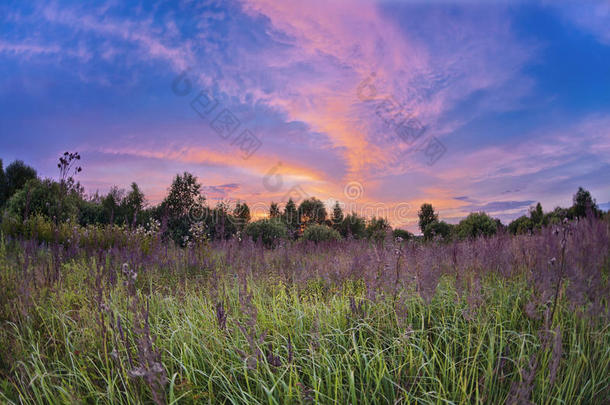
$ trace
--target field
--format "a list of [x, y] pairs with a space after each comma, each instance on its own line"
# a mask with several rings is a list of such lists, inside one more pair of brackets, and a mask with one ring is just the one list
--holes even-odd
[[607, 404], [610, 399], [609, 259], [610, 235], [607, 221], [588, 219], [550, 227], [532, 235], [502, 235], [450, 243], [403, 241], [391, 238], [375, 243], [359, 239], [325, 243], [287, 242], [271, 250], [248, 240], [217, 241], [178, 248], [152, 234], [128, 234], [110, 247], [101, 247], [118, 232], [130, 232], [106, 227], [93, 236], [76, 227], [66, 243], [58, 244], [3, 237], [0, 246], [0, 401], [11, 403], [130, 403], [290, 404], [294, 403], [355, 404], [409, 403], [428, 404], [468, 403]]

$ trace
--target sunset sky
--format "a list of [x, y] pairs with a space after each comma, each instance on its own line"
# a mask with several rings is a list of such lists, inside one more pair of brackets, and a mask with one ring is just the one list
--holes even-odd
[[314, 196], [329, 202], [336, 200], [361, 213], [387, 216], [394, 225], [415, 231], [417, 209], [422, 202], [431, 202], [447, 222], [455, 222], [472, 211], [483, 210], [507, 223], [540, 200], [546, 210], [569, 205], [578, 185], [589, 189], [602, 208], [610, 209], [610, 1], [537, 2], [351, 1], [312, 0], [290, 1], [245, 0], [241, 1], [41, 2], [3, 1], [0, 7], [0, 156], [5, 165], [18, 158], [37, 168], [42, 176], [57, 178], [56, 158], [65, 151], [79, 151], [84, 171], [77, 177], [89, 192], [106, 192], [113, 184], [126, 189], [133, 180], [140, 185], [151, 204], [161, 201], [174, 174], [187, 170], [197, 175], [211, 204], [219, 199], [246, 200], [257, 214], [273, 201]]

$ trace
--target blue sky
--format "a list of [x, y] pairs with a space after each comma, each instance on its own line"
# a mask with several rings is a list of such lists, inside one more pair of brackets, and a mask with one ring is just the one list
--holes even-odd
[[470, 212], [483, 209], [507, 222], [539, 200], [545, 209], [568, 205], [578, 185], [589, 189], [601, 205], [610, 200], [610, 2], [537, 2], [285, 1], [245, 0], [241, 1], [93, 2], [4, 2], [0, 7], [0, 155], [5, 164], [20, 158], [36, 167], [43, 176], [56, 177], [56, 158], [66, 150], [81, 152], [84, 170], [79, 179], [89, 192], [106, 191], [113, 185], [125, 187], [134, 180], [143, 187], [151, 204], [160, 201], [175, 173], [187, 170], [197, 174], [209, 199], [246, 200], [261, 214], [271, 202], [314, 195], [329, 203], [336, 200], [361, 213], [386, 216], [397, 226], [414, 229], [417, 208], [423, 201], [432, 202], [444, 218], [453, 223]]

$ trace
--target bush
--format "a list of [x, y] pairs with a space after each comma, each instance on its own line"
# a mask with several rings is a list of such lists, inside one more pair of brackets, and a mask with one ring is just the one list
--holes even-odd
[[399, 238], [399, 237], [403, 240], [410, 240], [413, 236], [413, 234], [408, 231], [401, 229], [394, 229], [392, 233], [394, 238]]
[[525, 216], [521, 216], [510, 223], [508, 227], [509, 232], [513, 234], [525, 234], [533, 231], [534, 225], [532, 221], [529, 217]]
[[453, 226], [443, 221], [434, 221], [426, 225], [424, 232], [424, 240], [430, 240], [436, 237], [441, 237], [445, 241], [451, 240], [452, 229], [453, 231]]
[[286, 225], [279, 219], [264, 219], [253, 222], [247, 225], [244, 232], [255, 241], [261, 240], [265, 247], [274, 247], [280, 239], [287, 237], [288, 233]]
[[316, 243], [324, 241], [338, 240], [342, 239], [341, 238], [340, 234], [335, 230], [325, 225], [320, 225], [314, 224], [307, 227], [304, 232], [302, 236], [302, 240], [312, 241]]
[[354, 213], [345, 216], [343, 220], [339, 225], [339, 231], [341, 235], [346, 238], [351, 237], [358, 239], [365, 237], [366, 225], [365, 219], [361, 217]]
[[471, 213], [456, 226], [456, 234], [460, 239], [473, 238], [481, 236], [490, 236], [495, 234], [497, 230], [497, 225], [496, 221], [484, 212], [477, 213]]
[[366, 232], [367, 238], [377, 241], [384, 240], [388, 234], [391, 230], [391, 227], [386, 219], [373, 217], [368, 224], [366, 228]]
[[60, 223], [69, 219], [76, 220], [79, 215], [78, 206], [81, 200], [77, 192], [73, 191], [67, 194], [63, 200], [61, 198], [60, 184], [49, 179], [40, 180], [36, 179], [29, 180], [25, 187], [17, 191], [9, 200], [6, 208], [8, 212], [24, 220], [31, 216], [39, 215], [51, 220], [57, 219]]

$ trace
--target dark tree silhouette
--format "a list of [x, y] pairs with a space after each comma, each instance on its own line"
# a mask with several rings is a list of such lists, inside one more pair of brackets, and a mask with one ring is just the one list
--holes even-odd
[[339, 230], [340, 226], [344, 219], [344, 214], [339, 202], [336, 202], [333, 208], [332, 219], [331, 217], [332, 223], [332, 225], [334, 229]]
[[591, 196], [590, 192], [586, 190], [580, 187], [576, 193], [573, 197], [573, 204], [572, 208], [574, 217], [586, 217], [589, 211], [594, 215], [597, 215], [598, 209], [595, 199]]
[[432, 205], [428, 203], [422, 204], [418, 213], [419, 221], [419, 228], [424, 234], [427, 226], [433, 222], [438, 221], [438, 215], [434, 211]]
[[277, 218], [281, 217], [280, 209], [277, 203], [273, 202], [271, 202], [269, 212], [269, 217], [273, 219], [273, 218]]
[[30, 180], [37, 178], [37, 171], [20, 160], [17, 160], [8, 165], [5, 171], [6, 183], [6, 198], [7, 200], [16, 192], [22, 188]]

